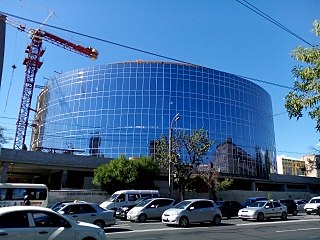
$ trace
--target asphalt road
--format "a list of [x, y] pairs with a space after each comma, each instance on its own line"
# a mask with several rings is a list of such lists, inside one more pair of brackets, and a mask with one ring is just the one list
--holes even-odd
[[118, 220], [117, 225], [105, 229], [106, 235], [106, 239], [110, 240], [119, 239], [132, 240], [130, 239], [149, 240], [163, 239], [170, 240], [247, 240], [254, 240], [258, 239], [269, 240], [294, 240], [298, 239], [307, 240], [311, 240], [320, 239], [320, 217], [317, 215], [312, 215], [300, 214], [297, 216], [288, 216], [288, 221], [283, 221], [276, 219], [262, 222], [252, 221], [245, 221], [235, 218], [228, 220], [223, 218], [221, 225], [217, 226], [203, 225], [194, 225], [187, 228], [183, 228], [168, 226], [158, 221], [148, 221], [144, 223], [140, 223]]

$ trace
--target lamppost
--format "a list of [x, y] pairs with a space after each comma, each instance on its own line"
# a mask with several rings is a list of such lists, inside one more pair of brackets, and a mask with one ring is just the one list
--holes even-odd
[[170, 123], [169, 130], [169, 146], [168, 155], [169, 159], [168, 170], [168, 174], [169, 178], [168, 180], [169, 196], [171, 196], [172, 192], [172, 187], [171, 166], [172, 148], [172, 133], [173, 123], [177, 122], [180, 118], [179, 113], [177, 113], [172, 119]]

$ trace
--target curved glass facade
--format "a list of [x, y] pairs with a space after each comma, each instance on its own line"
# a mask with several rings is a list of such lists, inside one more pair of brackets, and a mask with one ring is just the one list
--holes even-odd
[[[177, 63], [136, 61], [110, 64], [74, 70], [57, 76], [48, 81], [45, 88], [38, 97], [38, 104], [32, 137], [32, 148], [79, 149], [83, 154], [115, 158], [122, 154], [129, 158], [150, 155], [155, 151], [154, 142], [163, 134], [168, 135], [171, 122], [174, 131], [178, 129], [190, 130], [203, 128], [209, 131], [210, 139], [215, 142], [210, 153], [221, 172], [235, 175], [268, 178], [270, 173], [276, 172], [275, 141], [271, 98], [266, 91], [254, 83], [235, 75], [203, 67]], [[178, 112], [180, 116], [179, 121], [171, 121]]]

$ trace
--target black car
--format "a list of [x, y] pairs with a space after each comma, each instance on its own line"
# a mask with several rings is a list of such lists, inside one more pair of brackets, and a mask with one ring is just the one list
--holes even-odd
[[244, 207], [238, 202], [236, 201], [227, 200], [229, 201], [217, 201], [216, 203], [221, 211], [223, 217], [227, 217], [229, 220], [231, 217], [238, 216], [238, 211]]
[[136, 200], [133, 204], [127, 206], [123, 206], [116, 209], [115, 214], [116, 218], [123, 219], [121, 220], [126, 220], [127, 218], [127, 214], [129, 211], [130, 210], [137, 205], [142, 201], [146, 199], [148, 199], [151, 197], [147, 197], [143, 198], [140, 198]]
[[279, 202], [285, 205], [286, 207], [287, 205], [287, 210], [288, 214], [293, 214], [295, 217], [298, 213], [298, 209], [296, 204], [294, 200], [290, 199], [280, 199]]

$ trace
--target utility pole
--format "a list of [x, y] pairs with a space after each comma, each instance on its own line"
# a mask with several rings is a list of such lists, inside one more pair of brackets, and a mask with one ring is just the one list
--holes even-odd
[[172, 168], [172, 160], [171, 162], [172, 154], [172, 135], [173, 123], [178, 121], [180, 118], [179, 113], [177, 113], [172, 119], [170, 123], [169, 130], [169, 146], [168, 155], [169, 159], [168, 170], [168, 178], [169, 176], [168, 183], [169, 193], [169, 197], [171, 197], [172, 191], [172, 178], [171, 174]]

